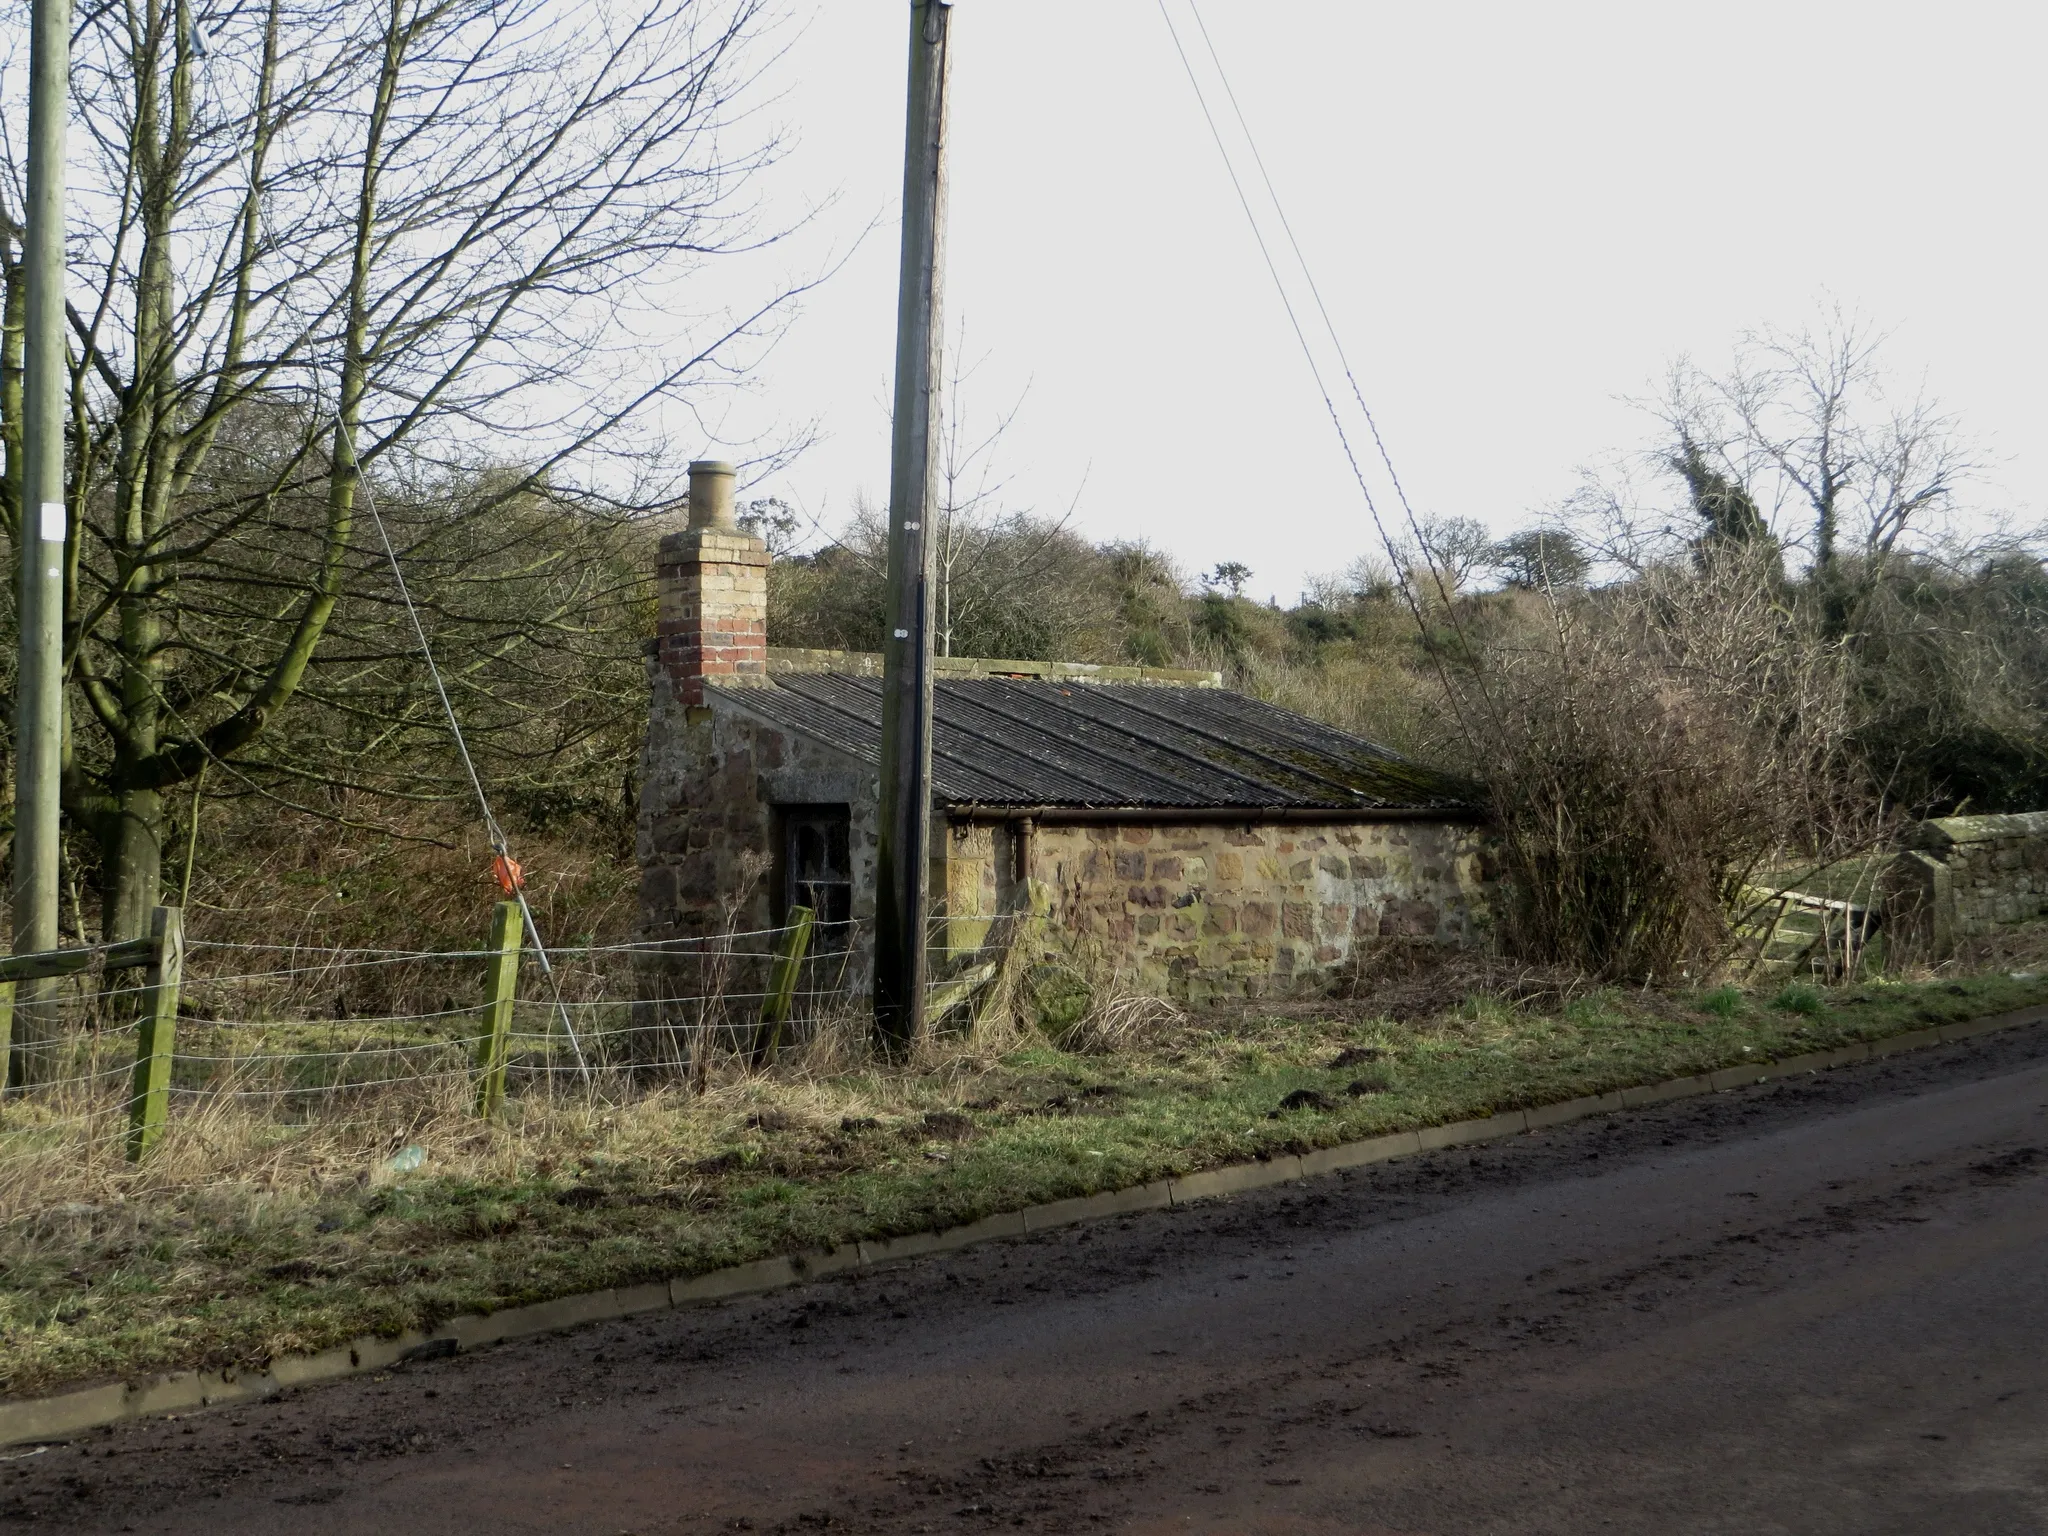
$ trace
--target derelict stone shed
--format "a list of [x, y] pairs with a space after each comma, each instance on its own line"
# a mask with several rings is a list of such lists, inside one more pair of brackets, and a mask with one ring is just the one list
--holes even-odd
[[[973, 957], [1004, 931], [1002, 916], [1035, 909], [1057, 943], [1148, 988], [1196, 1001], [1309, 985], [1345, 964], [1361, 941], [1385, 938], [1470, 944], [1485, 930], [1489, 874], [1478, 818], [1467, 786], [1345, 732], [1217, 686], [1213, 672], [942, 658], [935, 662], [931, 887], [936, 944], [951, 958]], [[874, 893], [881, 693], [878, 657], [855, 653], [771, 650], [765, 645], [765, 549], [722, 517], [718, 465], [693, 472], [691, 528], [662, 541], [660, 632], [650, 662], [652, 696], [640, 819], [643, 937], [655, 940], [774, 925], [795, 904], [818, 913], [820, 946], [845, 953], [845, 984], [866, 984]]]

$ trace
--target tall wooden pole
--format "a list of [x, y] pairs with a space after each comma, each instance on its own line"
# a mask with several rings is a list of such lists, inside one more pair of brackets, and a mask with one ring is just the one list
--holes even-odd
[[[58, 941], [59, 789], [62, 695], [63, 570], [66, 542], [64, 415], [69, 386], [64, 327], [64, 169], [68, 86], [70, 7], [68, 0], [34, 0], [31, 21], [29, 125], [24, 244], [26, 299], [23, 395], [23, 464], [16, 547], [18, 581], [19, 653], [15, 718], [16, 825], [13, 843], [12, 948], [18, 953], [55, 949]], [[14, 1080], [32, 1083], [47, 1074], [51, 1020], [45, 1018], [47, 981], [25, 985], [14, 1033]]]
[[920, 1035], [924, 1023], [931, 738], [931, 547], [927, 535], [935, 466], [936, 393], [940, 376], [940, 302], [945, 199], [945, 141], [951, 5], [944, 0], [912, 0], [897, 352], [893, 416], [887, 608], [884, 654], [874, 1006], [878, 1039], [885, 1049], [901, 1053]]

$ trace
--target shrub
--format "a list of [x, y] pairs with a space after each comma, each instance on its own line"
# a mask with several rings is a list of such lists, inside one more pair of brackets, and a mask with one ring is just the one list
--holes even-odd
[[1554, 596], [1543, 604], [1550, 630], [1520, 633], [1476, 651], [1472, 673], [1454, 689], [1455, 704], [1491, 801], [1504, 867], [1503, 942], [1518, 957], [1618, 980], [1665, 979], [1709, 969], [1730, 952], [1734, 913], [1751, 878], [1788, 854], [1869, 835], [1872, 815], [1849, 739], [1848, 679], [1841, 650], [1782, 598], [1767, 568], [1732, 554], [1698, 567], [1672, 567], [1580, 599]]
[[1822, 1011], [1823, 1001], [1817, 990], [1808, 985], [1793, 983], [1783, 988], [1772, 1000], [1772, 1006], [1783, 1011], [1810, 1017], [1818, 1015]]
[[1698, 1000], [1699, 1006], [1705, 1011], [1723, 1019], [1734, 1017], [1741, 1010], [1743, 995], [1735, 986], [1722, 986], [1704, 994]]
[[1094, 989], [1078, 969], [1066, 965], [1047, 963], [1034, 968], [1029, 977], [1029, 1004], [1032, 1020], [1050, 1038], [1057, 1042], [1073, 1030], [1086, 1018], [1094, 1002]]

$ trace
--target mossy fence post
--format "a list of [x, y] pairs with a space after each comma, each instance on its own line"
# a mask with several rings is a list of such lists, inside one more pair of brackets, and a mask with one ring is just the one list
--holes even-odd
[[484, 1031], [477, 1044], [475, 1064], [479, 1077], [476, 1095], [476, 1112], [483, 1117], [493, 1117], [502, 1106], [521, 952], [522, 923], [520, 907], [514, 900], [495, 904], [489, 949], [493, 952], [487, 977], [488, 998]]
[[137, 1050], [130, 1094], [127, 1157], [137, 1162], [155, 1146], [165, 1130], [183, 959], [181, 908], [159, 906], [153, 909], [144, 990], [144, 1006], [137, 1024]]
[[795, 989], [814, 923], [814, 911], [799, 905], [790, 910], [786, 932], [777, 950], [768, 990], [764, 998], [751, 1056], [755, 1067], [773, 1065], [778, 1055], [783, 1031], [792, 1008]]

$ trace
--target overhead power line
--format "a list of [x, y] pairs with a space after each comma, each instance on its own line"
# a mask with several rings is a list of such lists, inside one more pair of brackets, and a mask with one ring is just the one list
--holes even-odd
[[[1253, 235], [1376, 530], [1399, 578], [1402, 564], [1398, 547], [1389, 533], [1364, 466], [1360, 463], [1330, 378], [1340, 373], [1413, 538], [1422, 543], [1420, 525], [1313, 273], [1196, 0], [1183, 0], [1202, 43], [1201, 57], [1190, 53], [1166, 0], [1156, 0], [1159, 11]], [[1306, 297], [1299, 302], [1266, 231], [1269, 222], [1277, 225]], [[1223, 119], [1212, 104], [1212, 90], [1201, 78], [1204, 64], [1213, 76], [1242, 146], [1234, 153]], [[1268, 209], [1263, 219], [1239, 164], [1248, 159]]]
[[[1393, 577], [1419, 632], [1426, 640], [1431, 626], [1401, 549], [1390, 533], [1327, 378], [1341, 372], [1366, 433], [1371, 438], [1412, 538], [1425, 555], [1424, 563], [1452, 629], [1464, 638], [1452, 591], [1428, 551], [1422, 528], [1348, 358], [1335, 325], [1199, 9], [1198, 0], [1183, 0], [1202, 40], [1205, 56], [1259, 183], [1307, 294], [1307, 302], [1297, 304], [1231, 147], [1194, 58], [1187, 49], [1166, 0], [1157, 0], [1158, 8], [1309, 369], [1392, 570]], [[1438, 647], [1425, 645], [1451, 707], [1462, 719], [1465, 709]], [[1304, 324], [1303, 311], [1312, 307], [1320, 330]], [[1493, 703], [1482, 686], [1479, 697], [1491, 712]]]

